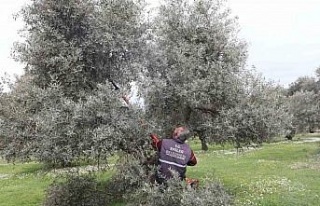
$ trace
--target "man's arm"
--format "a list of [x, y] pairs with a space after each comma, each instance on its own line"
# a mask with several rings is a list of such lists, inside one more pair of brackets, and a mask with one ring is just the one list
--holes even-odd
[[193, 151], [191, 149], [191, 156], [189, 162], [186, 164], [189, 166], [195, 166], [197, 164], [197, 160], [195, 156]]

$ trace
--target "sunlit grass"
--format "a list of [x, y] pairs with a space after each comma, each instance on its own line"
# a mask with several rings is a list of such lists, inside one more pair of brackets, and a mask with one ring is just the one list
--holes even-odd
[[[45, 196], [46, 190], [53, 181], [58, 174], [57, 173], [58, 170], [49, 169], [43, 165], [39, 163], [34, 162], [26, 163], [7, 163], [2, 159], [0, 159], [0, 206], [30, 206], [41, 205], [43, 201]], [[110, 171], [102, 172], [97, 175], [97, 178], [102, 181], [109, 179], [112, 175], [114, 171]], [[114, 160], [112, 158], [112, 163]]]
[[22, 205], [26, 206], [37, 205], [42, 202], [44, 195], [45, 190], [52, 181], [52, 179], [38, 173], [38, 172], [42, 170], [42, 165], [38, 163], [29, 163], [21, 164], [23, 163], [9, 164], [5, 164], [7, 163], [1, 159], [0, 172], [0, 206], [15, 206]]

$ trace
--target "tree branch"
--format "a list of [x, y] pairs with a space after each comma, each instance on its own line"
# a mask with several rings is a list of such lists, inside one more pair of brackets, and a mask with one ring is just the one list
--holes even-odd
[[219, 110], [210, 108], [202, 107], [196, 107], [193, 109], [198, 110], [199, 110], [204, 113], [209, 113], [213, 115], [217, 115], [221, 112]]

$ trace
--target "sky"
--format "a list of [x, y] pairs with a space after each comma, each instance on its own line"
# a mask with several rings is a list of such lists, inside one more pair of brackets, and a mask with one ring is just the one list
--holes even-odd
[[[247, 64], [250, 69], [253, 64], [259, 74], [260, 73], [267, 79], [281, 84], [287, 86], [301, 76], [314, 76], [315, 69], [320, 66], [320, 0], [228, 0], [228, 4], [232, 11], [232, 14], [238, 16], [241, 29], [239, 37], [247, 41], [248, 45], [249, 56]], [[19, 10], [28, 0], [0, 0], [0, 7], [0, 76], [3, 76], [5, 72], [12, 76], [23, 74], [23, 65], [16, 63], [10, 56], [13, 44], [15, 41], [19, 40], [18, 30], [22, 28], [23, 24], [21, 21], [14, 21], [13, 14]], [[152, 3], [157, 2], [156, 0], [146, 0]]]
[[11, 54], [13, 43], [19, 40], [18, 30], [23, 27], [23, 23], [20, 21], [14, 21], [13, 14], [17, 13], [20, 9], [23, 4], [27, 1], [23, 0], [0, 0], [0, 58], [0, 76], [3, 77], [5, 72], [12, 76], [13, 74], [19, 75], [23, 74], [23, 65], [19, 64], [12, 59], [10, 54]]
[[246, 40], [249, 44], [249, 53], [248, 66], [254, 65], [257, 69], [257, 71], [262, 73], [266, 78], [280, 83], [283, 85], [287, 85], [302, 76], [315, 76], [315, 69], [320, 66], [320, 0], [229, 0], [229, 4], [234, 14], [238, 16], [241, 29], [240, 36]]

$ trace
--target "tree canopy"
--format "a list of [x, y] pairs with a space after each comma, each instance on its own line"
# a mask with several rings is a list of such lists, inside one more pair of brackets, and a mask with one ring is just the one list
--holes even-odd
[[[136, 0], [67, 0], [33, 0], [31, 4], [25, 7], [20, 13], [26, 25], [24, 32], [26, 41], [15, 45], [15, 58], [26, 64], [26, 74], [19, 80], [8, 94], [2, 94], [1, 126], [6, 142], [6, 152], [7, 157], [34, 158], [52, 164], [68, 165], [81, 157], [104, 159], [116, 151], [131, 153], [146, 146], [148, 132], [159, 132], [163, 137], [170, 135], [173, 127], [180, 125], [187, 125], [201, 138], [204, 147], [208, 143], [220, 143], [233, 142], [237, 147], [254, 142], [259, 143], [283, 132], [292, 122], [282, 89], [278, 86], [264, 81], [261, 77], [246, 69], [247, 43], [238, 37], [239, 26], [236, 18], [231, 13], [223, 0], [198, 0], [193, 2], [182, 0], [164, 1], [152, 18], [146, 18], [144, 7], [144, 2]], [[130, 85], [134, 81], [139, 88], [140, 97], [145, 101], [142, 109], [134, 105], [124, 106], [121, 97], [130, 91]]]
[[[157, 60], [147, 67], [147, 76], [149, 81], [146, 88], [146, 106], [148, 118], [155, 121], [160, 130], [167, 133], [176, 125], [189, 125], [199, 136], [203, 140], [204, 146], [206, 138], [210, 142], [248, 142], [266, 139], [273, 135], [265, 131], [282, 131], [274, 129], [275, 125], [271, 124], [275, 119], [268, 114], [276, 114], [281, 107], [279, 102], [282, 97], [276, 86], [269, 85], [261, 80], [252, 80], [250, 72], [246, 70], [247, 47], [246, 43], [238, 37], [239, 28], [236, 17], [233, 17], [223, 1], [217, 1], [205, 0], [192, 2], [178, 0], [174, 1], [168, 1], [159, 8], [159, 15], [155, 18], [153, 30], [154, 34], [153, 44], [148, 45], [155, 51], [152, 58]], [[234, 130], [243, 130], [228, 135], [226, 129], [232, 121]], [[280, 95], [274, 95], [264, 105], [264, 100], [270, 91], [273, 90]], [[278, 122], [277, 128], [281, 128], [289, 119]], [[261, 114], [261, 123], [257, 123], [258, 119], [250, 119], [253, 115], [259, 119]], [[234, 122], [237, 118], [239, 122]]]

